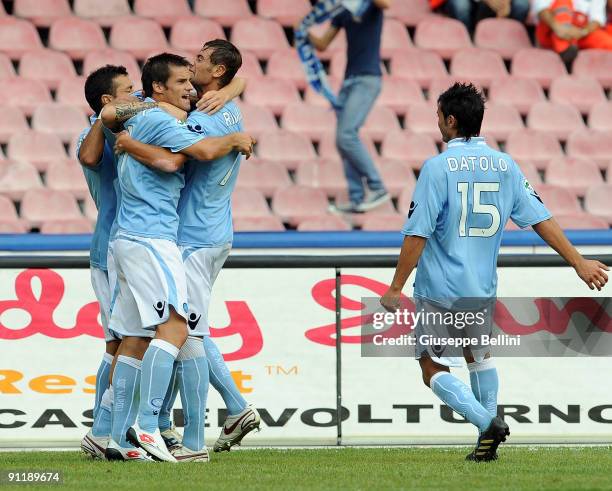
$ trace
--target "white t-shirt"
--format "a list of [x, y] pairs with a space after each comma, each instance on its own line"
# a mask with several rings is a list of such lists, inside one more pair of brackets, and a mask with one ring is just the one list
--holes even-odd
[[[603, 26], [605, 26], [607, 21], [606, 14], [606, 0], [573, 0], [573, 7], [575, 11], [582, 13], [587, 16], [590, 22], [596, 21]], [[537, 18], [539, 13], [552, 5], [553, 1], [551, 0], [535, 0], [532, 4], [532, 8], [535, 19]]]

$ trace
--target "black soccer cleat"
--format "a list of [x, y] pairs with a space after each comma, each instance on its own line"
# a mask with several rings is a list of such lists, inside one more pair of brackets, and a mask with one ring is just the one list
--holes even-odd
[[485, 432], [480, 435], [475, 449], [466, 457], [466, 460], [479, 462], [484, 461], [493, 461], [498, 459], [497, 452], [496, 453], [499, 444], [506, 441], [506, 437], [510, 435], [509, 427], [501, 418], [495, 417]]

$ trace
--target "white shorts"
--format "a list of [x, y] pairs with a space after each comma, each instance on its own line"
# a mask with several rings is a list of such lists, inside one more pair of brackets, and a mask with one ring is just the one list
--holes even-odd
[[109, 277], [107, 272], [94, 266], [90, 267], [91, 282], [95, 295], [100, 307], [100, 312], [101, 322], [104, 333], [105, 342], [108, 342], [121, 339], [120, 337], [114, 333], [109, 328], [111, 297], [111, 291], [109, 283]]
[[176, 244], [171, 240], [139, 237], [121, 233], [113, 243], [112, 250], [117, 277], [118, 295], [113, 303], [110, 324], [111, 329], [124, 336], [153, 337], [156, 326], [164, 323], [168, 320], [171, 306], [182, 317], [187, 318], [188, 308], [186, 279], [181, 254]]
[[200, 336], [211, 335], [208, 320], [208, 313], [211, 296], [212, 288], [217, 277], [231, 250], [231, 242], [220, 247], [196, 248], [185, 246], [179, 246], [183, 257], [187, 282], [189, 303], [188, 330], [190, 336]]

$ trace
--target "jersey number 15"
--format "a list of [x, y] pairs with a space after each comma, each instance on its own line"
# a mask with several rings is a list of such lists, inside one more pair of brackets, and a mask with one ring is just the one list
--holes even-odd
[[463, 237], [467, 236], [474, 237], [490, 237], [495, 235], [499, 230], [501, 219], [498, 208], [492, 204], [485, 204], [481, 203], [481, 192], [499, 192], [500, 182], [474, 182], [472, 190], [473, 196], [471, 213], [491, 216], [491, 225], [487, 228], [481, 228], [471, 227], [466, 230], [466, 226], [468, 211], [468, 194], [470, 191], [470, 182], [457, 182], [457, 189], [461, 196], [461, 213], [459, 225], [459, 236]]

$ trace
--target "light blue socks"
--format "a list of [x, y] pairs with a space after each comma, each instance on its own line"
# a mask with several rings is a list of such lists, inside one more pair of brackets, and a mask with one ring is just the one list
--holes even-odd
[[112, 410], [112, 422], [111, 437], [121, 448], [133, 447], [126, 439], [126, 433], [129, 427], [133, 425], [136, 419], [140, 398], [139, 391], [141, 376], [141, 361], [131, 357], [119, 355], [115, 367], [112, 384], [113, 401]]
[[492, 358], [487, 358], [480, 362], [467, 363], [470, 374], [470, 379], [472, 391], [475, 397], [487, 410], [493, 417], [497, 416], [497, 397], [499, 385], [498, 375]]

